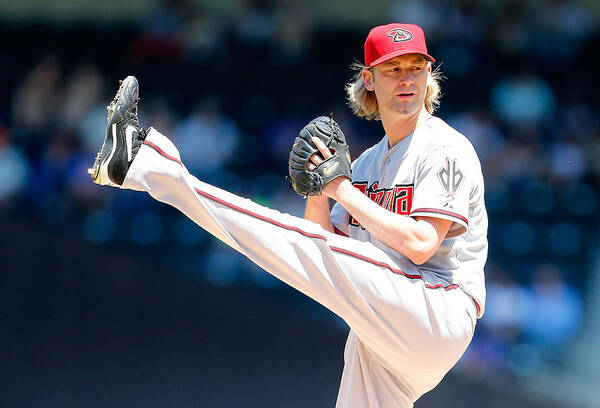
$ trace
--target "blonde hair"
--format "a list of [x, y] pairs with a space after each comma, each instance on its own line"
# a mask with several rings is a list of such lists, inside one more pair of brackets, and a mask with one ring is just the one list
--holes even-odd
[[[368, 120], [380, 120], [378, 105], [374, 91], [370, 91], [365, 87], [363, 78], [362, 71], [366, 69], [372, 70], [361, 63], [356, 62], [351, 65], [351, 69], [356, 71], [352, 82], [348, 83], [345, 88], [346, 90], [348, 103], [355, 115]], [[425, 98], [425, 108], [432, 115], [439, 106], [441, 95], [441, 89], [439, 82], [444, 78], [438, 66], [429, 73], [427, 80], [427, 88]]]

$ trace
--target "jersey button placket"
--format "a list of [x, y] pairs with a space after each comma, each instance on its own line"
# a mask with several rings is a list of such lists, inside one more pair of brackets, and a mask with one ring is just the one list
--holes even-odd
[[391, 161], [389, 156], [385, 158], [383, 167], [381, 173], [381, 182], [385, 182], [385, 181], [387, 177], [386, 175], [387, 171], [387, 167]]

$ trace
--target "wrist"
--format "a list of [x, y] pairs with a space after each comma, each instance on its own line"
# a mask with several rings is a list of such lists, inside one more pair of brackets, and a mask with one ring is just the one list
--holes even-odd
[[324, 203], [328, 205], [329, 203], [329, 197], [324, 194], [320, 194], [322, 195], [317, 195], [307, 196], [306, 198], [307, 202], [323, 204]]
[[325, 194], [329, 197], [339, 202], [342, 195], [347, 191], [354, 188], [349, 178], [345, 177], [340, 177], [333, 180], [328, 184], [323, 192]]

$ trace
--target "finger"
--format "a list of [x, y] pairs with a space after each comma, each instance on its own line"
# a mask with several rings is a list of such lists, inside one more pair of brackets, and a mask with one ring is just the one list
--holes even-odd
[[307, 164], [307, 168], [309, 171], [313, 171], [316, 167], [316, 165], [310, 162]]
[[310, 161], [316, 165], [322, 164], [323, 160], [319, 154], [317, 152], [310, 157]]
[[316, 145], [324, 159], [327, 159], [333, 156], [331, 152], [320, 138], [313, 136], [311, 139], [315, 145]]

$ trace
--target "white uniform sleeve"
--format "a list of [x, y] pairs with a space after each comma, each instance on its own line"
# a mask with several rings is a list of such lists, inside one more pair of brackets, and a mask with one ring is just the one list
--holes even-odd
[[339, 235], [347, 237], [349, 236], [348, 215], [347, 210], [340, 204], [336, 202], [331, 210], [330, 217], [334, 227], [334, 232]]
[[431, 152], [418, 167], [415, 183], [412, 209], [409, 215], [413, 217], [420, 216], [435, 217], [454, 221], [446, 238], [458, 237], [468, 229], [468, 214], [472, 181], [475, 177], [471, 172], [475, 170], [468, 155], [453, 147], [444, 147]]

